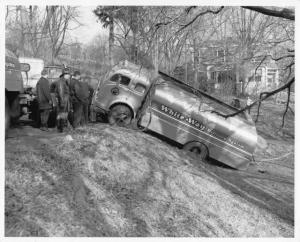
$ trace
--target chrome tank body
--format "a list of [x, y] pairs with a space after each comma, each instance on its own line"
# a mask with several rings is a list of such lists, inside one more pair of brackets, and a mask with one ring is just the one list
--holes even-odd
[[162, 79], [154, 85], [152, 89], [139, 122], [141, 126], [167, 137], [183, 145], [193, 141], [197, 141], [206, 145], [209, 151], [209, 156], [231, 167], [238, 169], [245, 169], [251, 160], [257, 141], [257, 135], [255, 126], [251, 119], [245, 114], [228, 118], [224, 118], [217, 114], [211, 112], [214, 110], [224, 114], [233, 112], [233, 110], [228, 110], [228, 106], [217, 103], [208, 97], [194, 94], [169, 81], [166, 81]]

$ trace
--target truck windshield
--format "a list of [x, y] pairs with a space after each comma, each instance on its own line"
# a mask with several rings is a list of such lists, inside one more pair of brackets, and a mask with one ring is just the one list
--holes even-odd
[[111, 83], [112, 82], [119, 82], [119, 84], [123, 85], [128, 86], [130, 82], [130, 78], [129, 78], [126, 76], [120, 74], [116, 74], [114, 75], [110, 78]]

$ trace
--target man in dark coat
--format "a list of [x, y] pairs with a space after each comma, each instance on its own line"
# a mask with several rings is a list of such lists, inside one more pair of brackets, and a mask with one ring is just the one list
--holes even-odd
[[88, 80], [89, 82], [90, 78], [89, 76], [85, 76], [80, 83], [82, 95], [83, 108], [82, 123], [84, 125], [86, 125], [88, 123], [89, 119], [89, 106], [90, 106], [93, 93], [93, 88], [89, 85]]
[[57, 110], [57, 104], [58, 102], [55, 91], [56, 91], [56, 88], [57, 80], [53, 80], [52, 78], [52, 83], [50, 80], [50, 93], [52, 100], [52, 111], [50, 113], [48, 123], [48, 127], [54, 127], [56, 126]]
[[52, 106], [52, 99], [50, 93], [50, 86], [49, 82], [47, 78], [47, 70], [43, 69], [41, 73], [42, 77], [39, 80], [36, 86], [37, 97], [38, 103], [41, 120], [41, 130], [46, 131], [48, 131], [48, 124], [47, 126], [49, 116]]
[[58, 81], [57, 82], [55, 88], [55, 93], [58, 100], [57, 107], [57, 127], [59, 132], [63, 132], [64, 128], [68, 127], [69, 125], [68, 118], [70, 110], [71, 112], [70, 91], [70, 79], [71, 77], [70, 72], [68, 68], [65, 68], [62, 75]]
[[75, 71], [72, 80], [71, 78], [70, 91], [72, 104], [73, 110], [73, 122], [72, 124], [73, 128], [77, 128], [81, 123], [83, 110], [83, 104], [84, 100], [82, 91], [81, 86], [79, 81], [81, 78], [80, 72], [79, 71]]

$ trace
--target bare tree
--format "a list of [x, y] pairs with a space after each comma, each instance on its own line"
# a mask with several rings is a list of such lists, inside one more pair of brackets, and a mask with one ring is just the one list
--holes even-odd
[[77, 20], [78, 15], [77, 11], [77, 7], [65, 6], [46, 6], [46, 14], [47, 12], [46, 22], [49, 35], [50, 39], [51, 53], [51, 63], [54, 63], [55, 58], [58, 56], [64, 43], [67, 30], [68, 30], [70, 22], [73, 20]]
[[8, 15], [6, 19], [6, 24], [7, 32], [6, 37], [8, 45], [15, 45], [15, 47], [21, 55], [25, 56], [40, 57], [38, 58], [49, 59], [52, 63], [59, 54], [65, 42], [65, 37], [68, 30], [69, 32], [69, 24], [73, 21], [80, 25], [77, 19], [78, 15], [77, 11], [77, 7], [61, 6], [47, 6], [44, 8], [37, 6], [33, 6], [10, 6]]
[[[250, 105], [238, 111], [228, 115], [224, 115], [217, 112], [220, 115], [226, 118], [234, 116], [244, 111], [249, 109], [255, 105], [259, 104], [258, 105], [256, 120], [257, 122], [259, 114], [261, 103], [268, 98], [278, 93], [287, 89], [288, 94], [287, 98], [286, 107], [283, 114], [282, 119], [282, 128], [284, 125], [284, 121], [286, 113], [289, 109], [290, 98], [291, 86], [295, 83], [295, 78], [293, 74], [292, 75], [294, 64], [295, 64], [294, 57], [294, 50], [289, 48], [284, 48], [287, 54], [283, 54], [279, 57], [275, 57], [271, 56], [272, 60], [279, 61], [289, 59], [289, 64], [286, 65], [284, 69], [288, 70], [288, 74], [285, 80], [282, 81], [283, 85], [274, 90], [260, 93], [259, 99], [254, 102]], [[284, 19], [294, 20], [294, 9], [285, 9], [276, 10], [267, 8], [257, 7], [242, 7], [244, 8], [252, 10], [268, 16], [273, 16]], [[290, 34], [286, 32], [290, 40], [294, 42]], [[279, 41], [278, 43], [286, 42], [284, 41]], [[292, 33], [294, 32], [294, 28], [292, 28]]]
[[104, 28], [110, 27], [109, 28], [109, 60], [110, 66], [113, 66], [114, 63], [113, 58], [113, 54], [114, 38], [115, 40], [114, 33], [114, 29], [116, 13], [119, 9], [119, 7], [113, 6], [99, 6], [92, 12], [98, 17]]
[[[249, 7], [245, 6], [240, 9], [241, 10], [235, 9], [230, 14], [224, 15], [226, 21], [231, 21], [230, 27], [231, 26], [230, 34], [235, 33], [236, 39], [239, 43], [234, 54], [235, 56], [237, 65], [236, 80], [240, 79], [239, 75], [244, 63], [248, 61], [258, 53], [263, 51], [267, 43], [271, 44], [276, 50], [281, 48], [282, 50], [280, 54], [276, 56], [271, 55], [271, 58], [279, 63], [285, 61], [286, 63], [282, 68], [287, 70], [289, 74], [285, 80], [282, 80], [283, 85], [272, 91], [261, 93], [260, 98], [253, 104], [255, 105], [285, 89], [291, 90], [290, 86], [294, 83], [293, 71], [294, 61], [294, 57], [293, 48], [287, 48], [283, 46], [289, 41], [293, 42], [294, 34], [293, 23], [291, 28], [287, 28], [288, 23], [286, 21], [294, 20], [294, 10], [289, 8], [277, 8], [271, 7], [267, 8], [257, 7]], [[172, 25], [177, 25], [179, 28], [172, 34], [175, 35], [183, 31], [190, 32], [189, 26], [191, 26], [199, 24], [198, 20], [203, 16], [214, 16], [219, 15], [228, 9], [223, 7], [215, 8], [205, 8], [193, 6], [185, 8], [185, 10], [178, 14], [167, 19], [164, 19], [156, 24], [157, 27], [167, 26], [170, 30]], [[275, 30], [278, 29], [278, 23], [273, 18], [285, 20], [280, 24], [286, 29], [282, 32], [286, 33], [284, 38], [278, 40]], [[184, 21], [180, 22], [181, 15], [185, 15]], [[238, 112], [225, 116], [227, 117], [236, 115]], [[290, 94], [288, 95], [287, 108], [289, 104]], [[198, 44], [192, 41], [193, 42], [195, 50]], [[244, 109], [246, 110], [252, 107], [252, 105]], [[218, 33], [221, 30], [216, 28]], [[283, 120], [286, 113], [286, 110], [283, 117]], [[211, 29], [209, 26], [207, 29]], [[287, 51], [289, 53], [283, 53]]]

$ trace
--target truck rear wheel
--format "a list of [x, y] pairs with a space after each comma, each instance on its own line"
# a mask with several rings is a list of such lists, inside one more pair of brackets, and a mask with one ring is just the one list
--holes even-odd
[[111, 125], [113, 125], [115, 124], [122, 127], [126, 127], [126, 126], [130, 125], [131, 121], [133, 117], [132, 113], [129, 107], [126, 106], [121, 104], [118, 104], [111, 109], [108, 116], [108, 120]]
[[16, 125], [21, 115], [21, 110], [20, 101], [18, 96], [16, 96], [12, 101], [12, 102], [9, 109], [10, 119], [10, 121], [12, 125]]
[[10, 110], [9, 104], [6, 96], [5, 99], [5, 137], [7, 134], [8, 130], [10, 126], [10, 113], [9, 108]]
[[206, 145], [200, 142], [199, 142], [193, 141], [195, 142], [190, 142], [184, 145], [183, 148], [185, 150], [191, 152], [194, 157], [198, 157], [202, 159], [203, 161], [207, 160], [208, 156], [208, 149]]

